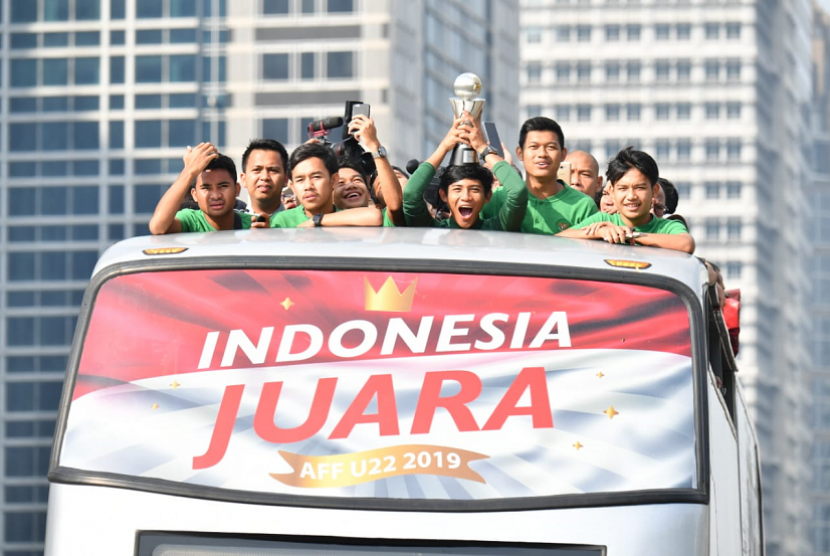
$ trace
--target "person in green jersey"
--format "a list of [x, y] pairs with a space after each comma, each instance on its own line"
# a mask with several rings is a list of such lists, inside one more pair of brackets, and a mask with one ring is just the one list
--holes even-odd
[[[484, 138], [479, 121], [474, 120], [468, 111], [454, 121], [453, 125], [434, 153], [420, 165], [410, 178], [404, 192], [404, 212], [409, 226], [427, 226], [472, 229], [518, 231], [524, 217], [527, 204], [527, 189], [520, 175], [491, 148]], [[466, 164], [448, 167], [441, 176], [439, 184], [439, 195], [450, 209], [450, 219], [438, 220], [433, 218], [424, 199], [424, 193], [444, 158], [459, 143], [468, 144], [478, 152], [481, 158], [493, 167], [493, 172], [477, 164]], [[498, 213], [487, 219], [481, 218], [481, 211], [492, 195], [493, 173], [497, 175], [506, 193], [506, 198]]]
[[[516, 150], [517, 158], [523, 162], [526, 175], [525, 180], [529, 194], [526, 213], [520, 231], [527, 233], [545, 234], [552, 235], [571, 226], [597, 212], [596, 205], [592, 199], [558, 179], [557, 175], [561, 163], [567, 155], [567, 150], [564, 146], [565, 140], [561, 127], [554, 121], [545, 117], [536, 117], [525, 121], [520, 130], [519, 145]], [[497, 213], [506, 200], [507, 192], [500, 188], [494, 191], [491, 201], [486, 205], [482, 213], [483, 218], [490, 218]]]
[[270, 139], [253, 139], [248, 145], [242, 155], [242, 171], [240, 175], [241, 184], [245, 187], [248, 192], [250, 201], [250, 212], [256, 215], [262, 215], [260, 219], [255, 218], [252, 227], [268, 228], [268, 223], [278, 212], [281, 206], [281, 194], [287, 182], [288, 155], [284, 146], [276, 140]]
[[[158, 203], [149, 225], [151, 233], [155, 235], [184, 232], [204, 232], [222, 230], [247, 229], [251, 227], [252, 215], [234, 212], [235, 200], [241, 189], [236, 180], [236, 168], [232, 159], [219, 153], [215, 146], [209, 143], [202, 143], [193, 148], [189, 147], [183, 158], [185, 166], [183, 170]], [[200, 209], [179, 209], [182, 199], [189, 188]]]
[[659, 173], [657, 165], [653, 158], [644, 152], [629, 147], [619, 152], [609, 163], [606, 175], [618, 212], [614, 214], [598, 213], [582, 221], [572, 228], [556, 234], [565, 237], [605, 240], [610, 243], [628, 243], [634, 245], [643, 245], [673, 249], [690, 253], [694, 253], [695, 241], [681, 221], [658, 218], [650, 212], [653, 198], [659, 191], [658, 179]]
[[291, 177], [291, 184], [300, 205], [293, 209], [278, 213], [271, 221], [271, 228], [285, 228], [331, 226], [382, 226], [382, 216], [378, 209], [371, 207], [361, 207], [337, 212], [333, 202], [333, 186], [339, 182], [339, 168], [337, 158], [331, 149], [319, 143], [310, 142], [302, 145], [293, 151], [289, 159], [289, 173]]

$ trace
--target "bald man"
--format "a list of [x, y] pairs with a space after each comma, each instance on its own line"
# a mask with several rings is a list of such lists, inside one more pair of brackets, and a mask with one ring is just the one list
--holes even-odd
[[597, 193], [602, 187], [603, 178], [599, 173], [599, 166], [597, 160], [590, 154], [584, 151], [579, 150], [568, 153], [565, 161], [571, 163], [571, 174], [570, 185], [574, 188], [589, 196], [594, 199]]

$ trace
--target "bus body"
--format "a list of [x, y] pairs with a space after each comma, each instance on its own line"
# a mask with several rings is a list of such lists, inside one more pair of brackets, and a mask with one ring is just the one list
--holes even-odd
[[139, 555], [430, 554], [671, 555], [763, 555], [758, 446], [740, 393], [728, 335], [699, 260], [673, 251], [519, 234], [417, 229], [308, 230], [257, 230], [130, 239], [109, 248], [97, 265], [81, 311], [63, 395], [51, 465], [46, 555]]

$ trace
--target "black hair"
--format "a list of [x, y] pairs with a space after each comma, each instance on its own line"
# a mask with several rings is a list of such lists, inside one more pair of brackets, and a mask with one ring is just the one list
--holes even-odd
[[283, 163], [283, 167], [287, 169], [288, 163], [288, 154], [286, 148], [279, 142], [272, 139], [261, 138], [251, 140], [242, 155], [242, 169], [244, 173], [247, 169], [247, 162], [251, 152], [255, 150], [273, 151], [279, 153]]
[[369, 182], [361, 164], [360, 161], [354, 159], [349, 157], [338, 157], [338, 169], [344, 168], [348, 168], [353, 170], [359, 174], [362, 178], [368, 190], [370, 187], [370, 182]]
[[557, 134], [559, 142], [560, 149], [565, 149], [565, 141], [564, 134], [560, 125], [550, 118], [541, 116], [527, 119], [520, 129], [519, 142], [519, 147], [524, 150], [527, 134], [532, 131], [551, 131]]
[[674, 214], [679, 201], [679, 197], [676, 189], [673, 183], [662, 177], [657, 180], [665, 194], [666, 213]]
[[[235, 163], [231, 158], [225, 155], [218, 154], [217, 158], [211, 160], [206, 167], [205, 171], [211, 170], [224, 169], [229, 173], [233, 183], [237, 183], [237, 176]], [[194, 188], [196, 184], [196, 180], [194, 179], [191, 184], [191, 188]]]
[[477, 164], [462, 164], [448, 167], [441, 176], [438, 187], [446, 193], [450, 185], [464, 179], [469, 179], [479, 181], [484, 188], [486, 194], [490, 193], [492, 189], [493, 179], [493, 174], [487, 169]]
[[606, 174], [606, 178], [611, 184], [615, 184], [627, 172], [633, 168], [639, 170], [649, 181], [652, 187], [657, 183], [659, 176], [659, 172], [657, 164], [653, 158], [645, 152], [636, 150], [629, 146], [622, 150], [613, 158], [608, 163]]
[[294, 168], [303, 161], [313, 158], [317, 158], [321, 159], [330, 175], [337, 173], [339, 168], [337, 158], [333, 151], [330, 148], [319, 143], [305, 143], [294, 150], [289, 159], [289, 167], [288, 174], [292, 177]]

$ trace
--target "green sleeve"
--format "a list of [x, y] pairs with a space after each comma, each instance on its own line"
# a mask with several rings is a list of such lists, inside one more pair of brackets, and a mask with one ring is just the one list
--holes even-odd
[[289, 210], [280, 212], [276, 216], [272, 217], [270, 224], [270, 228], [296, 228], [300, 224], [306, 220], [308, 220], [303, 208], [301, 204], [299, 206]]
[[388, 211], [386, 207], [385, 206], [382, 210], [383, 220], [383, 227], [396, 227], [396, 226], [393, 221], [389, 218]]
[[407, 226], [414, 227], [434, 227], [434, 220], [428, 210], [426, 202], [423, 197], [426, 189], [436, 172], [436, 170], [429, 162], [423, 162], [409, 179], [404, 189], [403, 202], [403, 208]]
[[505, 195], [506, 191], [503, 191], [503, 187], [499, 187], [493, 191], [491, 198], [484, 206], [480, 214], [480, 218], [485, 219], [489, 219], [495, 217], [499, 214], [499, 210], [505, 201]]
[[179, 221], [182, 228], [181, 232], [198, 232], [207, 231], [207, 228], [211, 228], [204, 219], [200, 210], [188, 209], [183, 209], [176, 212], [175, 219]]
[[661, 220], [661, 224], [660, 229], [654, 231], [656, 233], [677, 235], [675, 234], [687, 234], [689, 233], [687, 229], [681, 221], [675, 220], [667, 220], [663, 219], [665, 220]]
[[580, 206], [574, 211], [574, 222], [581, 222], [589, 217], [598, 213], [599, 211], [596, 204], [592, 198], [583, 194], [584, 199], [581, 199]]
[[592, 224], [600, 222], [613, 222], [609, 215], [603, 212], [596, 212], [596, 213], [580, 221], [575, 225], [570, 227], [573, 229], [582, 229]]
[[526, 185], [520, 175], [506, 161], [500, 161], [494, 166], [493, 171], [506, 193], [506, 199], [499, 209], [497, 220], [498, 227], [490, 228], [508, 231], [520, 231], [521, 225], [527, 211], [528, 193]]
[[249, 213], [243, 213], [241, 212], [239, 213], [241, 220], [242, 229], [250, 229], [252, 221], [253, 215]]

